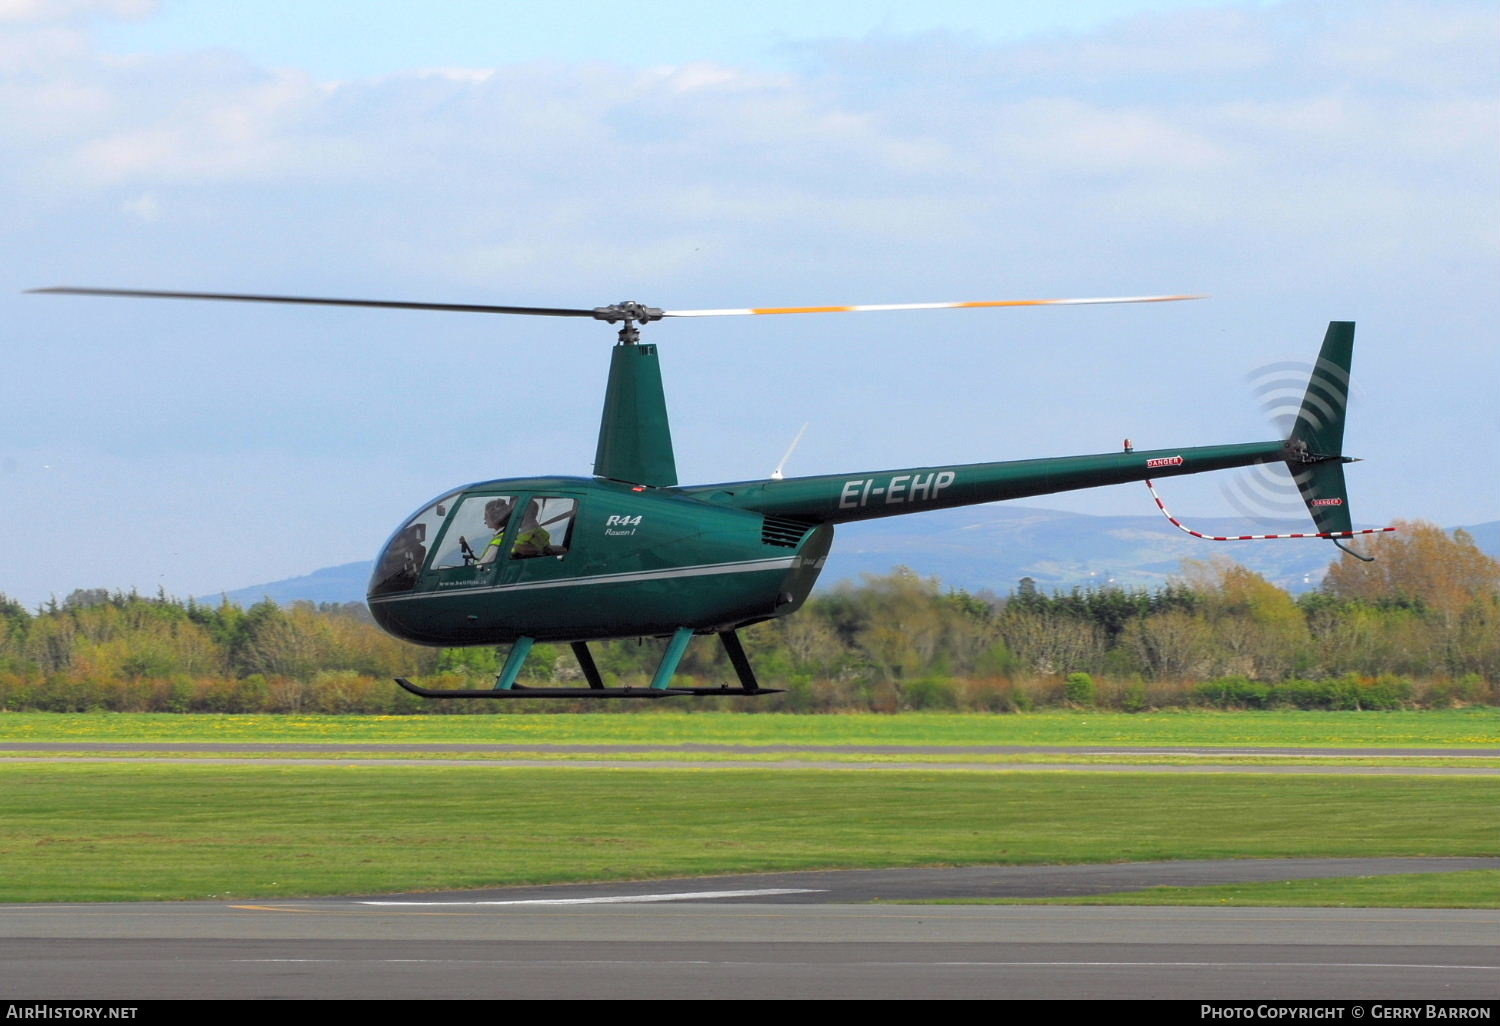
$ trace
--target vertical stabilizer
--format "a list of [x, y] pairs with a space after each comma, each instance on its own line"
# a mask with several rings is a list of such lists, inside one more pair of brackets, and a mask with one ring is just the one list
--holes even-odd
[[609, 376], [593, 472], [598, 477], [656, 487], [674, 486], [678, 482], [656, 346], [648, 344], [620, 343], [613, 348]]
[[1350, 532], [1352, 526], [1342, 464], [1352, 461], [1342, 454], [1355, 323], [1334, 321], [1329, 324], [1321, 350], [1287, 444], [1289, 467], [1319, 532]]
[[1348, 397], [1355, 323], [1334, 321], [1329, 324], [1321, 350], [1291, 434], [1291, 440], [1312, 457], [1330, 457], [1342, 455], [1343, 436]]

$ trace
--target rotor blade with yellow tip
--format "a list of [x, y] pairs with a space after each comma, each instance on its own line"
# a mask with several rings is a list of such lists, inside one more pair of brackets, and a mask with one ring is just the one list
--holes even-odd
[[1160, 302], [1200, 299], [1207, 296], [1186, 294], [1130, 297], [1036, 299], [887, 304], [691, 310], [663, 310], [663, 317], [695, 317], [776, 314], [830, 313], [835, 312], [877, 312], [907, 310], [922, 310], [1060, 305], [1081, 305]]

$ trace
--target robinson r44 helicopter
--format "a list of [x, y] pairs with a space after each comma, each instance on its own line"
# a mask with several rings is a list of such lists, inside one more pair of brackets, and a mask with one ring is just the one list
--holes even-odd
[[[679, 317], [1147, 302], [1200, 298], [1175, 296], [669, 311], [627, 301], [597, 308], [545, 308], [235, 294], [59, 287], [36, 292], [433, 310], [587, 318], [621, 325], [612, 355], [592, 478], [564, 476], [483, 481], [453, 489], [425, 505], [400, 525], [380, 552], [368, 591], [368, 606], [379, 625], [398, 638], [430, 646], [511, 645], [493, 689], [436, 690], [397, 678], [407, 691], [432, 698], [657, 698], [680, 695], [759, 695], [779, 690], [760, 687], [736, 631], [799, 610], [818, 577], [840, 523], [1135, 481], [1277, 462], [1288, 466], [1318, 530], [1300, 537], [1339, 539], [1370, 532], [1352, 530], [1344, 479], [1342, 445], [1354, 324], [1331, 322], [1296, 419], [1285, 439], [1223, 445], [1122, 452], [964, 465], [934, 466], [793, 478], [685, 486], [678, 484], [656, 345], [641, 342], [639, 325]], [[662, 636], [669, 641], [649, 687], [605, 687], [588, 647], [590, 640]], [[673, 676], [692, 637], [716, 634], [736, 673], [740, 687], [673, 687]], [[569, 643], [589, 687], [522, 687], [517, 678], [535, 641]]]

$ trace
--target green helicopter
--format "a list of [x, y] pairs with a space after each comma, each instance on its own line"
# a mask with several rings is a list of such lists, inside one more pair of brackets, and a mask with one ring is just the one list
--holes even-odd
[[[627, 301], [597, 308], [550, 308], [213, 293], [58, 287], [32, 291], [63, 294], [222, 300], [591, 318], [621, 326], [612, 355], [592, 477], [540, 477], [483, 481], [458, 487], [425, 504], [395, 531], [380, 552], [368, 591], [368, 605], [379, 626], [402, 640], [433, 646], [511, 645], [508, 657], [492, 689], [436, 690], [397, 677], [402, 688], [428, 698], [657, 698], [681, 695], [760, 695], [778, 690], [760, 687], [736, 631], [799, 610], [819, 577], [839, 523], [1267, 463], [1287, 464], [1318, 530], [1310, 535], [1339, 541], [1357, 533], [1352, 529], [1341, 454], [1354, 323], [1330, 322], [1297, 419], [1287, 438], [1237, 444], [1121, 452], [1002, 462], [889, 469], [825, 475], [685, 486], [678, 483], [657, 347], [641, 341], [639, 325], [682, 317], [1175, 301], [1195, 295], [669, 311]], [[630, 636], [667, 638], [665, 652], [648, 687], [605, 687], [587, 643]], [[674, 687], [671, 681], [693, 636], [717, 635], [736, 673], [739, 687]], [[524, 687], [516, 681], [536, 641], [570, 644], [589, 687]]]

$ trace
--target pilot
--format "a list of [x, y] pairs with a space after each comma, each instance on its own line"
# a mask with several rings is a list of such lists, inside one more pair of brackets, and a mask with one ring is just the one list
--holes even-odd
[[552, 554], [550, 533], [538, 523], [539, 504], [534, 501], [528, 505], [512, 551], [512, 558], [532, 558]]
[[500, 497], [486, 503], [484, 517], [485, 525], [495, 532], [480, 559], [480, 563], [488, 563], [498, 558], [501, 549], [504, 532], [515, 506], [515, 500], [510, 497]]

